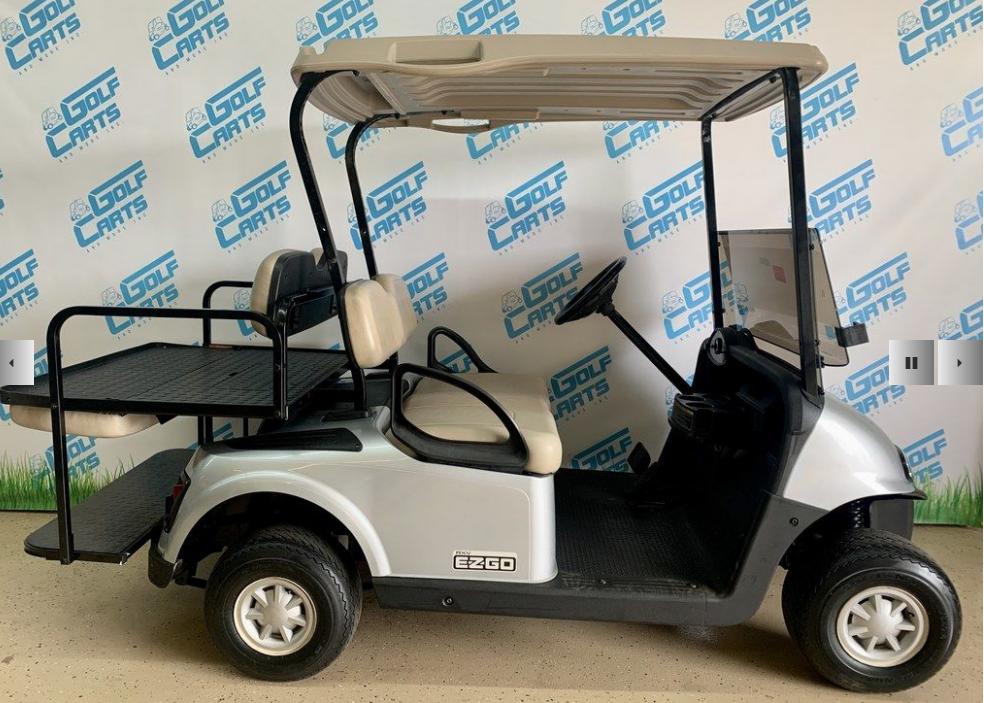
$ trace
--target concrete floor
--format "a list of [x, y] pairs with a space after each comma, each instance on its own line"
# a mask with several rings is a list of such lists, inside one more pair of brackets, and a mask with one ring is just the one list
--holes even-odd
[[[146, 580], [146, 551], [141, 551], [125, 566], [79, 563], [67, 568], [24, 555], [21, 539], [50, 517], [41, 514], [0, 514], [0, 696], [17, 701], [111, 700], [289, 701], [597, 701], [664, 700], [709, 701], [872, 700], [834, 688], [815, 674], [787, 637], [778, 602], [782, 576], [778, 573], [760, 613], [745, 625], [727, 629], [685, 628], [389, 611], [380, 610], [370, 591], [353, 644], [329, 669], [312, 679], [284, 686], [246, 679], [222, 660], [209, 643], [202, 619], [202, 591], [191, 588], [156, 589]], [[883, 698], [907, 701], [981, 701], [982, 679], [982, 535], [980, 529], [918, 528], [914, 540], [934, 555], [955, 582], [965, 611], [963, 637], [953, 659], [937, 677], [917, 689]]]

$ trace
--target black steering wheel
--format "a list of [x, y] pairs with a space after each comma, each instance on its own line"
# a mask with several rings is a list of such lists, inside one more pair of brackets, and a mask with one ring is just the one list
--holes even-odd
[[627, 262], [626, 257], [620, 257], [608, 265], [582, 288], [578, 292], [555, 318], [555, 324], [562, 325], [568, 322], [582, 319], [591, 314], [601, 311], [610, 304], [618, 284], [619, 275]]

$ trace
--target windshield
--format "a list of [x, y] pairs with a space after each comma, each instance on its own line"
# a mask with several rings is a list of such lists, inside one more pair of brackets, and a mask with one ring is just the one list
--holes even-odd
[[[800, 350], [798, 328], [792, 231], [788, 229], [731, 231], [720, 233], [722, 289], [726, 300], [725, 324], [748, 329], [756, 338], [798, 355]], [[821, 355], [825, 366], [842, 366], [848, 363], [847, 350], [838, 343], [836, 330], [840, 325], [835, 301], [821, 244], [816, 229], [810, 229], [816, 317]]]

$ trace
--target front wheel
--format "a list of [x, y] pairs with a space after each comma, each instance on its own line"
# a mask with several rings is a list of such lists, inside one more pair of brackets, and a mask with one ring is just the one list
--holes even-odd
[[205, 596], [206, 625], [214, 645], [232, 664], [245, 673], [264, 680], [287, 681], [308, 677], [328, 666], [349, 642], [357, 625], [361, 609], [362, 590], [357, 571], [341, 551], [313, 532], [299, 527], [284, 525], [263, 529], [224, 553], [208, 581]]
[[919, 685], [940, 670], [954, 652], [961, 630], [961, 609], [955, 590], [941, 568], [924, 552], [896, 534], [870, 529], [853, 529], [831, 539], [821, 552], [791, 566], [782, 590], [783, 611], [788, 630], [800, 649], [825, 678], [847, 689], [866, 692], [892, 692]]

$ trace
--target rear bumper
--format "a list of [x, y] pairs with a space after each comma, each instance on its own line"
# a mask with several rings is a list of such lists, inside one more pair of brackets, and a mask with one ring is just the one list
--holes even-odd
[[158, 540], [160, 532], [157, 531], [151, 541], [148, 559], [148, 578], [154, 585], [160, 588], [164, 588], [169, 585], [174, 578], [176, 569], [176, 565], [166, 560], [161, 553], [158, 547]]

